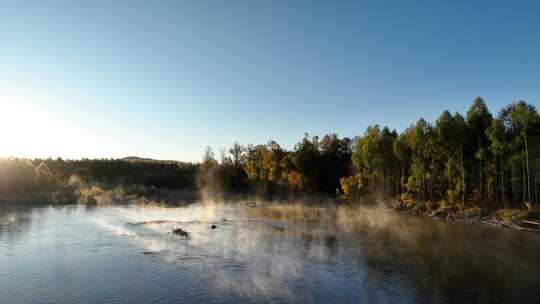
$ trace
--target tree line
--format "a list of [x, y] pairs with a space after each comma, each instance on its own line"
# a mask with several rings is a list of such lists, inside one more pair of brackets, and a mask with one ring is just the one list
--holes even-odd
[[237, 143], [226, 153], [221, 152], [221, 162], [216, 161], [211, 150], [207, 150], [202, 166], [213, 167], [220, 175], [221, 182], [241, 187], [248, 186], [262, 193], [303, 192], [334, 194], [343, 199], [357, 199], [378, 196], [399, 197], [404, 200], [441, 201], [482, 206], [499, 205], [518, 206], [539, 202], [540, 178], [540, 117], [535, 107], [523, 101], [513, 103], [503, 108], [494, 116], [488, 109], [484, 100], [478, 96], [473, 102], [465, 116], [445, 111], [432, 123], [421, 118], [401, 133], [379, 125], [369, 126], [363, 135], [352, 139], [331, 134], [322, 138], [305, 136], [290, 150], [286, 150], [273, 140], [264, 145], [249, 145], [245, 147]]
[[440, 201], [481, 206], [499, 205], [516, 206], [539, 203], [540, 179], [540, 117], [535, 107], [523, 101], [512, 103], [493, 115], [488, 109], [483, 99], [478, 96], [465, 115], [445, 111], [433, 122], [420, 119], [401, 132], [377, 125], [369, 126], [362, 136], [339, 138], [335, 133], [320, 137], [306, 135], [289, 151], [273, 140], [265, 144], [244, 146], [236, 142], [230, 149], [219, 151], [218, 157], [209, 146], [200, 163], [192, 163], [157, 161], [130, 161], [123, 159], [74, 160], [48, 159], [41, 160], [11, 159], [0, 160], [0, 195], [13, 194], [46, 189], [67, 181], [72, 176], [77, 176], [87, 181], [114, 184], [125, 184], [174, 189], [191, 189], [211, 186], [223, 192], [253, 192], [269, 196], [290, 193], [323, 193], [343, 199], [352, 200], [377, 197], [399, 197], [403, 200], [428, 201]]
[[107, 184], [112, 186], [123, 185], [140, 185], [150, 187], [173, 189], [189, 189], [195, 187], [194, 180], [197, 171], [198, 165], [189, 163], [177, 162], [149, 161], [128, 161], [121, 159], [96, 159], [64, 160], [60, 158], [54, 159], [32, 159], [11, 158], [7, 159], [0, 159], [0, 196], [15, 196], [56, 190], [60, 187], [68, 185], [73, 178], [90, 184], [94, 183]]

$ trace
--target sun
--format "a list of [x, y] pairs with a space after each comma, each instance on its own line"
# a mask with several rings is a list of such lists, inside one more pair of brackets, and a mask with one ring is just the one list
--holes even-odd
[[21, 87], [18, 89], [0, 87], [0, 156], [7, 157], [27, 157], [31, 158], [36, 157], [53, 157], [59, 155], [64, 155], [70, 149], [67, 142], [71, 129], [63, 123], [61, 119], [54, 117], [49, 109], [43, 108], [38, 101], [43, 100], [43, 96], [40, 96], [27, 88]]

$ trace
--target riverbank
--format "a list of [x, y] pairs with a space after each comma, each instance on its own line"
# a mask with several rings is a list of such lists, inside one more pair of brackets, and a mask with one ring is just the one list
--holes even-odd
[[499, 227], [509, 228], [521, 230], [529, 230], [540, 231], [540, 206], [530, 206], [530, 208], [517, 208], [499, 207], [483, 208], [472, 205], [465, 205], [461, 203], [455, 203], [441, 202], [437, 203], [433, 202], [410, 201], [406, 202], [396, 199], [390, 201], [389, 207], [401, 213], [407, 213], [445, 220], [450, 220], [459, 222], [476, 223]]

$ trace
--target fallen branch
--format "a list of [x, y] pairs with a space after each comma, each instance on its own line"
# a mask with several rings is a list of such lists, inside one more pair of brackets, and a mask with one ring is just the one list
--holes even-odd
[[530, 221], [532, 220], [523, 220], [520, 222], [527, 224], [533, 225], [537, 225], [540, 226], [540, 222]]

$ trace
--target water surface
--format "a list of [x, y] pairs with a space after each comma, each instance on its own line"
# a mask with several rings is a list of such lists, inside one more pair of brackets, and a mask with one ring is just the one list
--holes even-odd
[[[123, 206], [90, 207], [83, 205], [51, 206], [3, 205], [0, 210], [0, 303], [234, 303], [267, 302], [328, 303], [540, 303], [540, 234], [474, 225], [459, 224], [402, 215], [381, 208], [329, 207], [298, 205], [279, 206], [211, 205], [196, 204], [185, 207]], [[181, 228], [191, 233], [189, 240], [169, 233], [174, 228]]]

